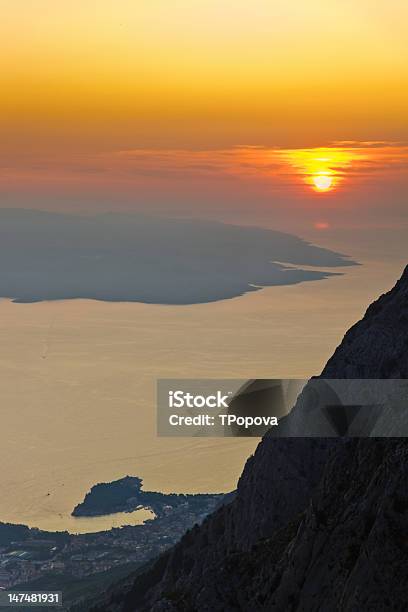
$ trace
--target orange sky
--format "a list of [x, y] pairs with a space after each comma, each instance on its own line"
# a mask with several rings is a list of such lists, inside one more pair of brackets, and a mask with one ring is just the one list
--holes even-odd
[[179, 0], [1, 0], [0, 103], [0, 205], [73, 211], [129, 210], [267, 224], [286, 229], [376, 224], [399, 227], [406, 217], [407, 175], [408, 109], [408, 2], [397, 0]]
[[216, 148], [240, 144], [295, 146], [316, 146], [336, 140], [408, 140], [408, 87], [407, 83], [408, 45], [405, 26], [408, 21], [408, 4], [403, 0], [242, 0], [88, 0], [2, 0], [0, 73], [2, 83], [0, 105], [1, 152], [5, 155], [70, 149], [77, 152], [130, 149], [139, 147], [192, 148]]
[[0, 168], [0, 200], [3, 207], [41, 208], [59, 211], [89, 213], [108, 211], [137, 211], [147, 213], [215, 219], [255, 225], [266, 224], [277, 229], [302, 232], [311, 227], [326, 229], [330, 227], [376, 227], [401, 228], [407, 226], [406, 201], [408, 190], [408, 146], [402, 143], [372, 142], [340, 142], [327, 147], [303, 148], [289, 148], [246, 146], [217, 149], [163, 149], [143, 148], [93, 153], [64, 150], [50, 154], [26, 153], [20, 156], [9, 156], [8, 164]]

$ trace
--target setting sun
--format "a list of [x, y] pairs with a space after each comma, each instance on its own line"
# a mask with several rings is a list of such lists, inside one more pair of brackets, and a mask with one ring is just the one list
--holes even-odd
[[331, 176], [326, 174], [317, 174], [312, 177], [312, 180], [315, 187], [317, 191], [321, 192], [328, 191], [332, 188], [333, 184], [333, 180]]
[[367, 160], [367, 152], [358, 147], [347, 147], [335, 146], [333, 147], [323, 147], [311, 149], [295, 149], [282, 151], [281, 155], [284, 160], [288, 162], [303, 181], [316, 192], [322, 193], [331, 191], [338, 188], [345, 179], [352, 166]]

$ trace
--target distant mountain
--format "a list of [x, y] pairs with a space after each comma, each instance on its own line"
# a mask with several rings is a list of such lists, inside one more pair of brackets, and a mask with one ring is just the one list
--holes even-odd
[[[94, 216], [65, 215], [31, 210], [0, 209], [0, 297], [13, 299], [18, 302], [83, 298], [111, 301], [125, 301], [162, 304], [186, 304], [201, 303], [236, 297], [245, 293], [257, 291], [264, 286], [285, 285], [328, 278], [334, 274], [323, 269], [356, 264], [346, 256], [311, 244], [298, 237], [273, 230], [188, 219], [171, 219], [134, 214], [102, 214]], [[301, 269], [301, 266], [313, 266], [324, 270]]]
[[[340, 611], [351, 612], [406, 611], [408, 599], [408, 484], [408, 444], [404, 438], [276, 438], [266, 435], [246, 465], [240, 480], [236, 497], [207, 518], [202, 525], [190, 530], [175, 547], [160, 557], [150, 569], [135, 575], [132, 586], [110, 589], [103, 597], [88, 608], [97, 611], [183, 612]], [[369, 307], [363, 319], [348, 332], [321, 375], [326, 378], [403, 378], [408, 374], [408, 267], [395, 287]]]

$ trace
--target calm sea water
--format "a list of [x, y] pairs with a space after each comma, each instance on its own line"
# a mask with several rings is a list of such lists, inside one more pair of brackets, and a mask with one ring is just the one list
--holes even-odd
[[88, 519], [73, 519], [69, 514], [94, 483], [111, 481], [129, 474], [143, 477], [145, 489], [172, 492], [229, 491], [235, 487], [246, 459], [255, 449], [257, 441], [240, 439], [158, 439], [155, 430], [155, 382], [158, 377], [241, 378], [272, 377], [307, 377], [320, 371], [349, 326], [359, 319], [371, 301], [394, 284], [402, 270], [403, 260], [397, 253], [388, 258], [381, 257], [371, 244], [358, 248], [350, 243], [348, 253], [363, 262], [363, 266], [344, 269], [344, 276], [294, 286], [270, 288], [238, 298], [211, 304], [175, 307], [137, 304], [115, 304], [84, 300], [17, 305], [8, 300], [0, 301], [0, 412], [2, 436], [0, 451], [0, 520], [26, 524], [50, 530], [65, 529], [74, 532], [96, 531], [124, 524], [138, 524], [150, 516], [148, 511]]

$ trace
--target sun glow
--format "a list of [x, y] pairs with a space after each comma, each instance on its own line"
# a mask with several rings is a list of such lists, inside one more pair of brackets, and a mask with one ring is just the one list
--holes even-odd
[[321, 193], [326, 193], [337, 189], [346, 177], [347, 173], [355, 162], [359, 162], [367, 157], [365, 156], [360, 149], [334, 147], [326, 148], [287, 150], [283, 153], [286, 162], [288, 162], [305, 183], [316, 192]]
[[333, 177], [328, 174], [320, 173], [312, 176], [312, 180], [315, 187], [316, 191], [321, 192], [325, 192], [331, 190], [333, 186]]

